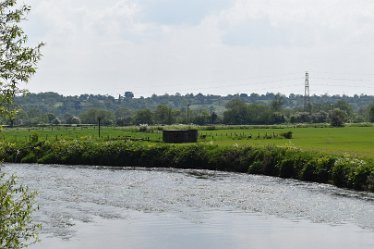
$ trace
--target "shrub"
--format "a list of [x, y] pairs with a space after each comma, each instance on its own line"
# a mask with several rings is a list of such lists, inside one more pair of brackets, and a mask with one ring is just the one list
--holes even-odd
[[289, 132], [281, 133], [280, 135], [285, 138], [288, 139], [292, 139], [293, 135], [293, 132], [291, 131], [287, 131]]
[[318, 177], [316, 175], [316, 163], [313, 159], [313, 161], [306, 162], [300, 173], [300, 177], [302, 180], [309, 181], [316, 181]]
[[32, 223], [32, 212], [36, 209], [35, 204], [35, 192], [31, 192], [27, 187], [17, 184], [15, 176], [8, 176], [0, 172], [0, 248], [9, 249], [17, 249], [24, 248], [38, 240], [38, 233], [42, 225]]
[[32, 151], [28, 152], [24, 157], [23, 156], [20, 162], [23, 163], [35, 163], [37, 160], [37, 158], [34, 152]]
[[333, 165], [332, 170], [332, 179], [334, 184], [339, 187], [343, 187], [352, 188], [358, 190], [368, 190], [372, 189], [372, 178], [374, 174], [373, 169], [373, 165], [366, 162], [362, 160], [357, 159], [345, 158], [340, 158], [335, 161], [334, 167]]
[[374, 192], [374, 169], [372, 169], [368, 177], [367, 176], [366, 185], [366, 190]]
[[295, 168], [295, 161], [291, 159], [285, 159], [280, 162], [278, 166], [279, 168], [279, 176], [283, 178], [290, 178], [295, 177], [296, 173]]
[[330, 172], [332, 168], [335, 164], [335, 158], [323, 157], [319, 157], [314, 161], [316, 165], [315, 170], [316, 179], [315, 179], [317, 182], [326, 183], [329, 181], [330, 177]]
[[249, 167], [248, 169], [248, 173], [251, 174], [264, 174], [263, 167], [263, 166], [262, 162], [258, 161], [254, 161]]
[[212, 125], [208, 126], [207, 125], [206, 130], [216, 130], [216, 126]]
[[364, 163], [360, 163], [355, 167], [351, 169], [348, 179], [348, 183], [349, 183], [348, 187], [358, 190], [367, 190], [369, 186], [368, 179], [372, 173], [372, 169], [371, 168], [368, 164]]
[[278, 176], [279, 172], [278, 167], [276, 167], [278, 163], [277, 163], [282, 157], [283, 152], [284, 154], [284, 150], [271, 146], [270, 146], [263, 149], [262, 149], [261, 153], [257, 154], [262, 157], [263, 173], [263, 174], [271, 176]]
[[30, 143], [34, 144], [38, 142], [39, 138], [38, 134], [35, 132], [33, 132], [30, 137]]
[[139, 128], [139, 132], [148, 132], [149, 127], [147, 126], [149, 125], [140, 125]]

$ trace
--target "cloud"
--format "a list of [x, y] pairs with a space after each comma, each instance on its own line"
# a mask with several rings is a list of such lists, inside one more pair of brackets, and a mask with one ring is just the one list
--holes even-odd
[[231, 25], [225, 28], [224, 33], [222, 40], [226, 45], [239, 46], [266, 47], [283, 46], [287, 46], [292, 45], [295, 38], [293, 35], [290, 35], [289, 31], [284, 29], [283, 27], [277, 27], [273, 25], [266, 19], [256, 19], [246, 23], [242, 23], [234, 25]]
[[[83, 92], [119, 94], [126, 90], [132, 90], [138, 94], [150, 95], [154, 92], [160, 94], [167, 92], [193, 92], [202, 91], [222, 94], [239, 92], [266, 91], [265, 86], [256, 79], [272, 76], [271, 82], [276, 82], [268, 88], [286, 92], [295, 91], [294, 85], [299, 84], [302, 93], [303, 75], [304, 70], [317, 71], [350, 71], [356, 74], [371, 72], [374, 61], [371, 55], [374, 50], [374, 2], [366, 0], [303, 0], [109, 0], [28, 0], [32, 6], [32, 11], [25, 26], [32, 43], [43, 40], [48, 45], [42, 49], [44, 56], [40, 64], [40, 69], [29, 86], [31, 91], [56, 91], [67, 94], [78, 94]], [[300, 74], [301, 79], [292, 80], [287, 84], [276, 84], [282, 74]], [[216, 86], [228, 84], [229, 88]]]
[[230, 6], [234, 2], [231, 0], [137, 0], [136, 2], [141, 6], [142, 12], [142, 18], [145, 22], [149, 22], [156, 23], [163, 25], [194, 25], [198, 24], [206, 17], [210, 15], [223, 10]]
[[223, 32], [222, 40], [228, 45], [255, 46], [292, 46], [333, 45], [346, 44], [361, 38], [371, 36], [374, 32], [373, 28], [374, 17], [373, 13], [374, 9], [374, 3], [362, 0], [357, 1], [341, 0], [332, 0], [328, 1], [318, 0], [307, 0], [303, 1], [289, 0], [276, 1], [266, 0], [238, 0], [235, 5], [220, 16], [220, 21]]

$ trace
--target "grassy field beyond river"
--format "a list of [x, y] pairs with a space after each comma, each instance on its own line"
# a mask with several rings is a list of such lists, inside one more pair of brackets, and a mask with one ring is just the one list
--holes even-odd
[[[199, 129], [200, 136], [199, 143], [206, 144], [213, 144], [226, 146], [237, 145], [263, 146], [272, 145], [284, 147], [294, 147], [309, 151], [314, 151], [342, 155], [348, 155], [352, 157], [374, 159], [374, 127], [317, 128], [311, 127], [304, 128], [284, 127], [270, 127], [263, 128], [244, 126], [240, 127], [228, 126], [224, 126], [211, 130], [201, 127]], [[101, 138], [98, 138], [98, 127], [46, 127], [44, 128], [26, 128], [4, 129], [0, 134], [0, 140], [15, 143], [23, 143], [30, 140], [32, 135], [37, 135], [40, 142], [46, 140], [51, 141], [63, 139], [66, 140], [72, 140], [77, 139], [101, 141], [128, 139], [136, 141], [142, 141], [146, 143], [160, 143], [162, 136], [161, 131], [156, 127], [150, 128], [150, 132], [141, 132], [135, 127], [124, 128], [108, 127], [103, 127], [101, 131]], [[292, 131], [293, 135], [292, 139], [285, 139], [279, 135], [288, 131]]]

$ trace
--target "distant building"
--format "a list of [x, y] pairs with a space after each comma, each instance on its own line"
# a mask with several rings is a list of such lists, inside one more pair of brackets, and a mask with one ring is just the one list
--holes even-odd
[[166, 143], [193, 143], [197, 142], [198, 138], [198, 131], [194, 129], [191, 129], [187, 130], [164, 130], [163, 133], [163, 141]]

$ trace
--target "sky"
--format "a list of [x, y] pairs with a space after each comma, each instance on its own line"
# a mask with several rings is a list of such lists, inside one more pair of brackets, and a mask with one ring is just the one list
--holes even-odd
[[286, 95], [291, 93], [304, 94], [305, 71], [310, 73], [310, 94], [347, 94], [374, 94], [374, 1], [368, 0], [183, 0], [23, 0], [33, 8], [22, 26], [29, 37], [29, 44], [34, 45], [41, 41], [47, 44], [42, 50], [43, 57], [39, 64], [37, 73], [25, 87], [32, 92], [54, 91], [64, 95], [99, 94], [117, 96], [131, 90], [135, 97], [179, 93], [229, 94], [278, 92]]

